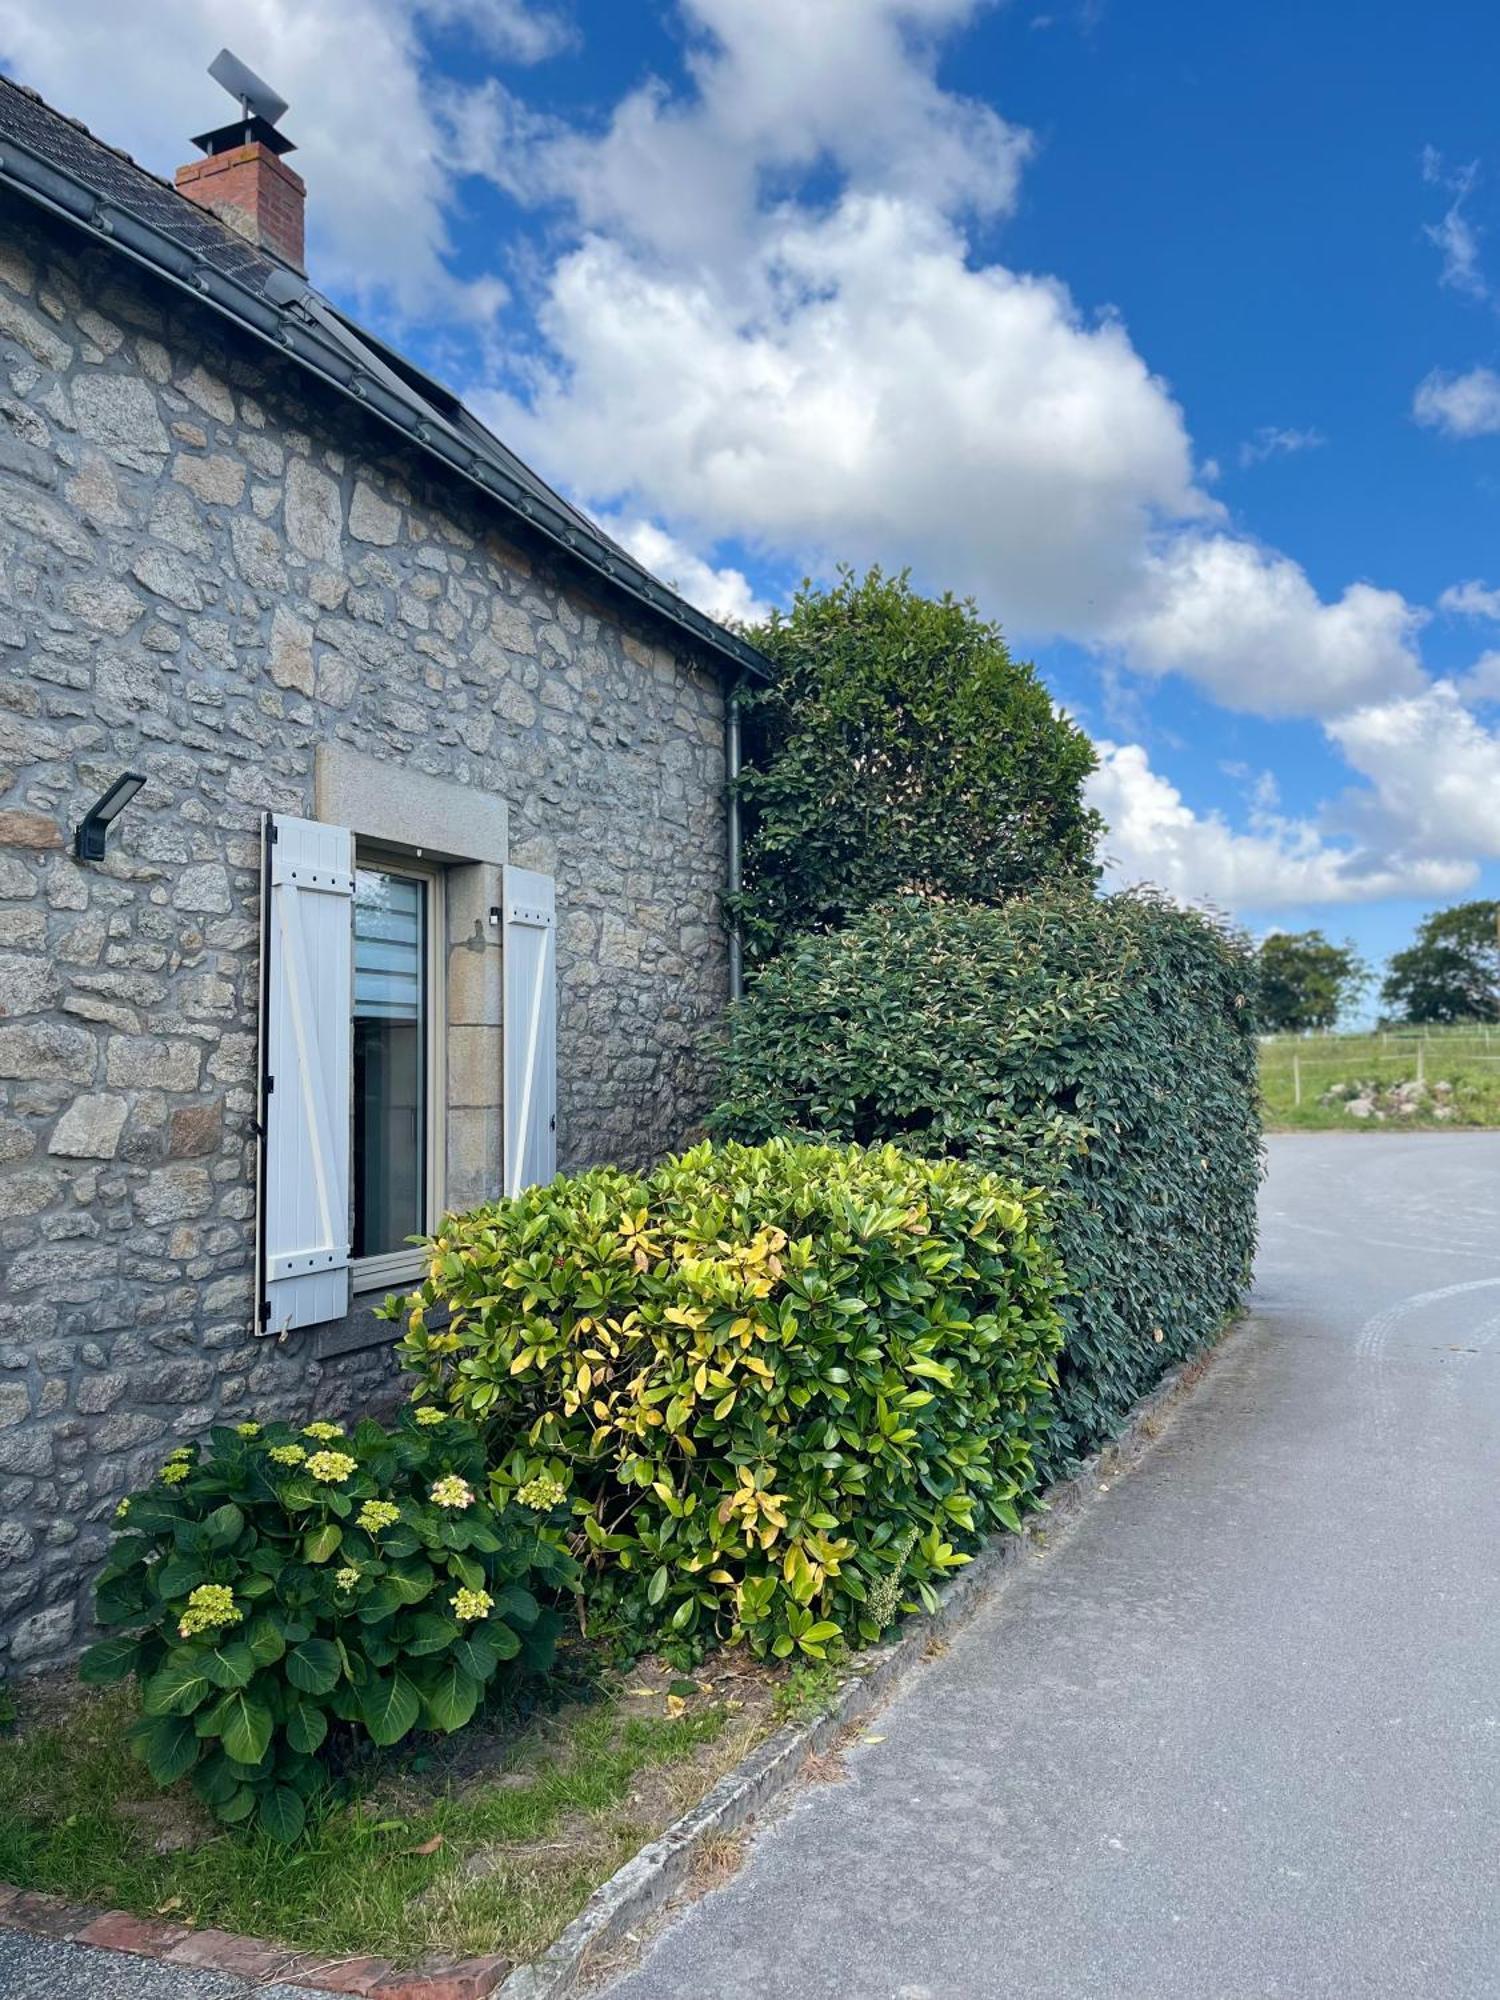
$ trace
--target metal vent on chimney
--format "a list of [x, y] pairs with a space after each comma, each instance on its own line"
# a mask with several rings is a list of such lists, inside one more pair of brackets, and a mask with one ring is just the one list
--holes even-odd
[[296, 148], [294, 143], [275, 128], [289, 107], [287, 101], [230, 50], [224, 47], [208, 67], [208, 72], [241, 106], [240, 120], [196, 137], [191, 142], [210, 156], [258, 141], [278, 157]]

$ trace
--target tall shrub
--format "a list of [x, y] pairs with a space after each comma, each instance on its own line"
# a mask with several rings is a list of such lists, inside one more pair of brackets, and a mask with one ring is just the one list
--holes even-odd
[[778, 669], [772, 681], [746, 695], [744, 804], [746, 886], [738, 911], [751, 959], [764, 960], [802, 930], [838, 926], [890, 892], [913, 888], [990, 902], [1060, 877], [1090, 879], [1100, 822], [1081, 794], [1096, 757], [1086, 734], [1057, 712], [1031, 664], [1012, 659], [998, 628], [980, 618], [971, 602], [920, 597], [906, 580], [872, 571], [862, 579], [846, 571], [831, 588], [803, 586], [788, 614], [777, 613], [750, 635]]
[[1416, 1024], [1500, 1020], [1500, 902], [1483, 899], [1432, 912], [1419, 923], [1414, 944], [1391, 957], [1380, 997], [1394, 1020]]
[[1104, 898], [1066, 889], [987, 908], [903, 896], [878, 906], [841, 932], [805, 937], [763, 972], [733, 1025], [715, 1129], [751, 1142], [794, 1129], [870, 1145], [888, 1139], [921, 1153], [958, 1155], [1054, 1191], [1055, 1234], [1068, 1277], [1059, 1416], [1046, 1453], [1052, 1471], [1107, 1437], [1165, 1366], [1210, 1339], [1243, 1294], [1254, 1246], [1259, 1146], [1252, 1011], [1253, 963], [1243, 943], [1214, 922], [1143, 893]]
[[761, 1147], [703, 1145], [639, 1178], [600, 1167], [441, 1225], [423, 1290], [408, 1302], [403, 1357], [428, 1395], [486, 1425], [501, 1456], [494, 1497], [566, 1508], [583, 1558], [590, 1616], [634, 1644], [651, 1637], [693, 1651], [714, 1638], [744, 1637], [756, 1652], [822, 1658], [831, 1640], [868, 1641], [964, 1556], [961, 1542], [998, 1522], [1016, 1526], [1051, 1405], [1057, 1265], [1037, 1226], [1038, 1199], [960, 1162], [775, 1141]]
[[1334, 1029], [1340, 1015], [1354, 1005], [1370, 979], [1369, 970], [1350, 942], [1335, 946], [1319, 930], [1298, 933], [1273, 932], [1263, 939], [1258, 950], [1257, 1022], [1263, 1032], [1297, 1032]]

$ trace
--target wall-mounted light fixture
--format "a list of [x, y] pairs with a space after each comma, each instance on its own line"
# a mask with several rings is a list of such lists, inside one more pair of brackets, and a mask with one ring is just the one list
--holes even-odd
[[75, 830], [75, 853], [78, 859], [85, 861], [102, 861], [105, 856], [108, 831], [111, 823], [146, 783], [144, 775], [128, 772], [119, 777], [88, 811]]

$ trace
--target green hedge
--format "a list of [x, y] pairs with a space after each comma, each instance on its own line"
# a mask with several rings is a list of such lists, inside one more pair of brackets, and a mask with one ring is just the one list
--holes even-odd
[[962, 1162], [775, 1141], [760, 1147], [702, 1145], [640, 1177], [601, 1167], [441, 1225], [423, 1290], [408, 1302], [403, 1357], [426, 1395], [486, 1426], [496, 1455], [495, 1498], [568, 1509], [585, 1570], [590, 1627], [633, 1648], [650, 1639], [690, 1655], [714, 1640], [741, 1636], [760, 1654], [822, 1658], [831, 1641], [868, 1642], [965, 1556], [958, 1545], [998, 1523], [1017, 1527], [1054, 1393], [1056, 1258], [1038, 1230], [1038, 1199]]
[[752, 1142], [789, 1130], [965, 1157], [1051, 1191], [1056, 1238], [1069, 1279], [1058, 1421], [1045, 1457], [1052, 1474], [1112, 1434], [1167, 1364], [1200, 1348], [1235, 1310], [1250, 1275], [1260, 1157], [1250, 955], [1241, 941], [1215, 922], [1144, 893], [1106, 897], [1062, 889], [993, 908], [892, 898], [841, 932], [804, 938], [761, 974], [734, 1022], [715, 1130]]
[[883, 897], [910, 888], [989, 903], [1059, 879], [1091, 882], [1101, 822], [1083, 792], [1097, 759], [1088, 736], [1056, 708], [1032, 664], [1012, 659], [999, 628], [980, 617], [972, 602], [919, 596], [905, 574], [886, 576], [876, 569], [861, 577], [845, 569], [831, 585], [802, 584], [788, 613], [776, 612], [748, 634], [776, 666], [772, 677], [744, 692], [744, 888], [733, 909], [752, 965], [769, 959], [805, 930], [836, 928]]

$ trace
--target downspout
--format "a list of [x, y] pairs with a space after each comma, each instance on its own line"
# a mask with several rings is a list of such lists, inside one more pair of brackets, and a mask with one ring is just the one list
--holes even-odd
[[[743, 880], [739, 783], [741, 771], [741, 708], [739, 682], [730, 687], [726, 705], [725, 737], [727, 868], [727, 892], [732, 905], [740, 895]], [[744, 992], [742, 935], [737, 916], [730, 924], [728, 946], [729, 994], [731, 1003], [741, 1001]]]

